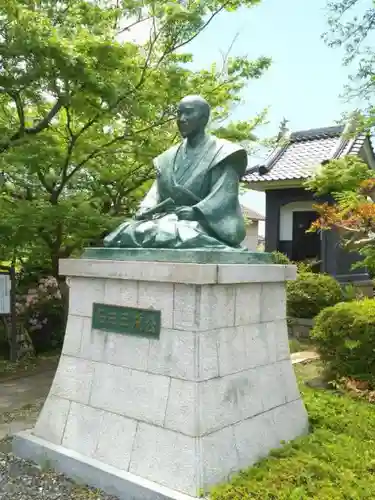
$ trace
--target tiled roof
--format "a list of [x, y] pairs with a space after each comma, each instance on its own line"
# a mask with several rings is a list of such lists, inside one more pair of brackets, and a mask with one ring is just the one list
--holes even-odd
[[322, 161], [341, 157], [350, 154], [357, 154], [361, 148], [366, 137], [363, 133], [353, 139], [347, 139], [343, 137], [344, 126], [334, 126], [292, 133], [284, 145], [276, 149], [264, 165], [253, 168], [244, 176], [244, 180], [250, 183], [269, 181], [274, 181], [300, 179], [307, 179]]

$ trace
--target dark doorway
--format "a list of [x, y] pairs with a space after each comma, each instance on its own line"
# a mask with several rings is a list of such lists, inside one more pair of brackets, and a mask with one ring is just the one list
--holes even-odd
[[306, 232], [310, 227], [312, 223], [316, 220], [317, 216], [316, 211], [302, 211], [300, 212], [293, 212], [293, 230], [292, 253], [292, 260], [298, 262], [298, 261], [313, 260], [320, 260], [320, 256], [321, 242], [319, 233], [314, 233]]

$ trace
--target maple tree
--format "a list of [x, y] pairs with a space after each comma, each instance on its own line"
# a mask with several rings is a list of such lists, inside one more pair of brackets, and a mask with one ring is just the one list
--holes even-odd
[[[254, 128], [264, 120], [264, 111], [246, 121], [230, 123], [230, 113], [233, 105], [241, 102], [241, 91], [250, 80], [259, 78], [270, 65], [270, 58], [226, 57], [223, 65], [216, 64], [197, 72], [189, 68], [192, 58], [186, 46], [219, 14], [258, 4], [260, 0], [209, 0], [180, 2], [176, 0], [119, 0], [112, 2], [97, 0], [0, 0], [0, 259], [36, 266], [58, 277], [58, 259], [78, 254], [91, 242], [100, 242], [104, 233], [109, 231], [125, 218], [132, 215], [154, 176], [151, 160], [178, 139], [174, 123], [176, 103], [185, 95], [199, 93], [208, 99], [213, 109], [211, 126], [219, 136], [242, 142], [250, 148]], [[139, 27], [144, 35], [143, 40], [135, 40], [132, 34]]]
[[343, 246], [349, 250], [358, 251], [364, 258], [363, 263], [373, 272], [375, 268], [375, 179], [374, 172], [361, 160], [353, 155], [339, 160], [333, 160], [325, 165], [306, 183], [306, 187], [319, 195], [328, 195], [332, 197], [333, 204], [327, 202], [313, 205], [318, 214], [317, 220], [312, 224], [310, 231], [327, 230], [338, 230]]

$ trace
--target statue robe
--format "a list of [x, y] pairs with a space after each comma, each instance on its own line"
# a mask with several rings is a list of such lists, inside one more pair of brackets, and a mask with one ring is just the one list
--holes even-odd
[[[153, 160], [157, 174], [157, 178], [151, 189], [141, 204], [141, 209], [136, 219], [126, 221], [104, 239], [105, 247], [138, 248], [165, 248], [188, 249], [209, 247], [222, 249], [239, 248], [246, 235], [244, 219], [239, 202], [239, 181], [245, 172], [247, 164], [247, 154], [243, 148], [228, 141], [209, 136], [204, 145], [189, 163], [184, 156], [185, 143], [174, 146]], [[194, 221], [179, 219], [175, 212], [177, 207], [192, 207], [194, 212]]]

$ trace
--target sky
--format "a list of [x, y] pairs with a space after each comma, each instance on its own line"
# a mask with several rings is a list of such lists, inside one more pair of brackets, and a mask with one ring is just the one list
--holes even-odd
[[[344, 66], [342, 62], [344, 53], [342, 49], [332, 49], [326, 45], [321, 36], [328, 28], [327, 0], [262, 0], [261, 4], [248, 9], [243, 8], [233, 13], [222, 13], [185, 49], [193, 54], [192, 69], [208, 68], [213, 62], [222, 62], [222, 56], [232, 46], [230, 54], [234, 56], [239, 55], [255, 59], [264, 55], [272, 59], [271, 66], [259, 80], [249, 82], [242, 95], [243, 103], [234, 110], [231, 119], [247, 120], [265, 108], [269, 108], [268, 119], [269, 123], [255, 132], [261, 137], [271, 137], [277, 134], [281, 120], [285, 117], [289, 121], [288, 126], [291, 132], [333, 125], [340, 119], [343, 113], [353, 110], [359, 106], [359, 102], [349, 102], [342, 97], [345, 85], [353, 69]], [[243, 204], [265, 216], [265, 197], [263, 193], [251, 191], [241, 198]], [[148, 36], [147, 26], [139, 25], [128, 35], [135, 40], [146, 40]], [[358, 0], [358, 11], [362, 13], [371, 0]], [[257, 156], [250, 159], [250, 164], [257, 164], [266, 158]], [[264, 234], [264, 223], [260, 224], [260, 232]]]
[[[291, 131], [304, 130], [311, 128], [328, 126], [340, 119], [342, 113], [354, 108], [359, 103], [349, 102], [340, 97], [351, 70], [343, 66], [342, 61], [343, 52], [339, 49], [329, 48], [321, 38], [321, 34], [327, 30], [327, 21], [326, 0], [264, 0], [260, 5], [233, 13], [226, 13], [219, 16], [189, 47], [194, 56], [194, 67], [208, 67], [214, 61], [219, 61], [235, 39], [231, 55], [245, 55], [253, 59], [263, 55], [271, 57], [273, 62], [270, 68], [259, 81], [252, 81], [243, 92], [244, 103], [235, 109], [231, 119], [247, 119], [266, 107], [270, 107], [268, 118], [270, 123], [258, 131], [260, 136], [267, 137], [275, 135], [278, 131], [280, 122], [284, 117], [290, 121], [288, 125]], [[265, 215], [264, 194], [252, 192], [244, 197], [244, 204]]]

